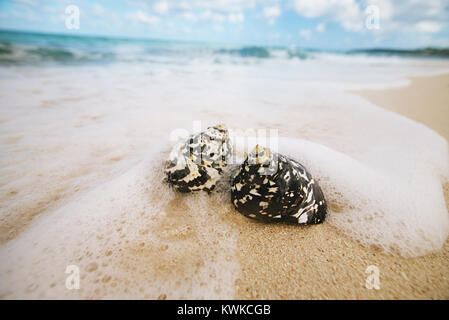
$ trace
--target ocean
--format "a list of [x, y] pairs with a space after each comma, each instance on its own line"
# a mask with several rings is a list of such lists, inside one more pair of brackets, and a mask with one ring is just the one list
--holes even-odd
[[[302, 162], [319, 182], [330, 205], [330, 211], [326, 222], [364, 245], [376, 245], [388, 254], [395, 253], [405, 256], [419, 256], [440, 250], [449, 235], [449, 222], [442, 187], [449, 178], [448, 142], [434, 131], [416, 122], [372, 104], [353, 92], [358, 89], [376, 89], [406, 86], [410, 77], [439, 74], [449, 71], [449, 62], [444, 53], [434, 49], [415, 53], [391, 51], [331, 52], [293, 48], [276, 48], [162, 41], [49, 35], [1, 31], [0, 36], [0, 260], [1, 297], [77, 298], [158, 297], [161, 292], [172, 298], [233, 298], [240, 265], [234, 257], [241, 234], [230, 222], [244, 224], [249, 222], [234, 210], [227, 192], [181, 196], [163, 182], [163, 164], [176, 138], [217, 123], [226, 123], [236, 141], [241, 136], [248, 142], [236, 148], [236, 163], [240, 162], [255, 142], [266, 143], [264, 135], [274, 133], [276, 150]], [[68, 265], [80, 266], [84, 286], [78, 291], [68, 291], [64, 284]]]
[[375, 49], [363, 49], [343, 51], [330, 51], [292, 47], [246, 46], [225, 46], [221, 44], [211, 44], [198, 42], [172, 41], [124, 38], [116, 38], [70, 35], [48, 34], [0, 30], [0, 64], [31, 64], [54, 63], [70, 65], [74, 64], [131, 62], [142, 63], [185, 63], [192, 60], [201, 59], [207, 60], [213, 63], [248, 63], [248, 59], [266, 59], [295, 60], [318, 59], [322, 56], [328, 54], [356, 56], [398, 57], [433, 58], [445, 59], [449, 58], [449, 51], [446, 49], [430, 48], [415, 50]]

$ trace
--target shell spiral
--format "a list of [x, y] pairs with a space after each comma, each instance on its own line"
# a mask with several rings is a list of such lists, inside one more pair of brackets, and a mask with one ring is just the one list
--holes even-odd
[[256, 146], [236, 172], [232, 181], [231, 198], [234, 205], [239, 212], [250, 218], [265, 221], [282, 221], [301, 224], [317, 224], [324, 221], [327, 211], [327, 205], [321, 188], [308, 171], [298, 162], [280, 154], [274, 153], [267, 148]]
[[208, 128], [204, 131], [190, 136], [187, 140], [179, 143], [173, 147], [165, 166], [165, 173], [167, 177], [167, 181], [176, 189], [181, 192], [192, 192], [201, 190], [209, 192], [213, 190], [216, 184], [232, 156], [232, 145], [230, 142], [228, 131], [225, 125], [218, 125]]

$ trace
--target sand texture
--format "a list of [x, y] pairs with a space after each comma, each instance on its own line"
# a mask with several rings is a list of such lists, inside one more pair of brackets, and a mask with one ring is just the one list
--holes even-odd
[[388, 90], [365, 90], [359, 92], [362, 96], [371, 102], [417, 121], [433, 129], [443, 136], [449, 141], [449, 75], [445, 74], [444, 75], [429, 77], [422, 77], [412, 78], [410, 85], [406, 87]]

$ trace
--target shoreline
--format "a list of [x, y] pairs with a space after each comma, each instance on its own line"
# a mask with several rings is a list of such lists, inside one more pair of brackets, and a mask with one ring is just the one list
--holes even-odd
[[381, 90], [358, 90], [349, 92], [358, 95], [378, 106], [402, 115], [425, 125], [434, 130], [442, 136], [449, 142], [449, 73], [431, 76], [411, 77], [409, 85], [403, 87]]
[[[235, 283], [237, 291], [235, 299], [449, 299], [449, 239], [445, 244], [441, 251], [414, 258], [408, 258], [384, 253], [378, 248], [365, 246], [343, 234], [336, 228], [326, 222], [321, 225], [301, 228], [301, 232], [297, 232], [297, 226], [281, 225], [265, 225], [251, 222], [245, 223], [239, 222], [243, 217], [233, 216], [232, 227], [239, 230], [238, 250], [237, 255], [242, 268], [241, 276]], [[449, 141], [449, 90], [444, 90], [449, 84], [449, 74], [436, 76], [413, 78], [407, 87], [377, 90], [367, 90], [352, 92], [377, 105], [422, 123], [435, 130]], [[366, 268], [371, 265], [378, 266], [380, 274], [380, 290], [365, 288]], [[449, 205], [449, 182], [444, 185], [446, 204]], [[425, 101], [427, 108], [421, 108]]]

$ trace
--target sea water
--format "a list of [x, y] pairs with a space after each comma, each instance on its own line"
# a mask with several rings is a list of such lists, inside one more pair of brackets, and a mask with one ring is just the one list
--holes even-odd
[[[29, 297], [48, 298], [233, 298], [234, 282], [240, 270], [234, 255], [240, 235], [227, 221], [229, 214], [235, 214], [226, 189], [210, 194], [179, 195], [163, 182], [163, 164], [173, 143], [173, 133], [224, 122], [233, 132], [277, 131], [277, 150], [302, 162], [319, 182], [330, 205], [327, 221], [352, 238], [366, 245], [378, 245], [387, 253], [416, 256], [440, 250], [449, 235], [449, 218], [442, 187], [449, 177], [449, 156], [447, 140], [425, 126], [374, 105], [348, 91], [366, 88], [386, 88], [406, 85], [410, 76], [438, 74], [449, 70], [449, 60], [393, 56], [302, 51], [292, 54], [290, 49], [251, 47], [223, 47], [218, 45], [137, 40], [52, 36], [2, 32], [0, 39], [0, 295], [5, 298]], [[78, 275], [70, 270], [79, 270], [80, 290], [67, 290], [66, 277]], [[238, 159], [244, 156], [245, 150], [237, 149]]]

